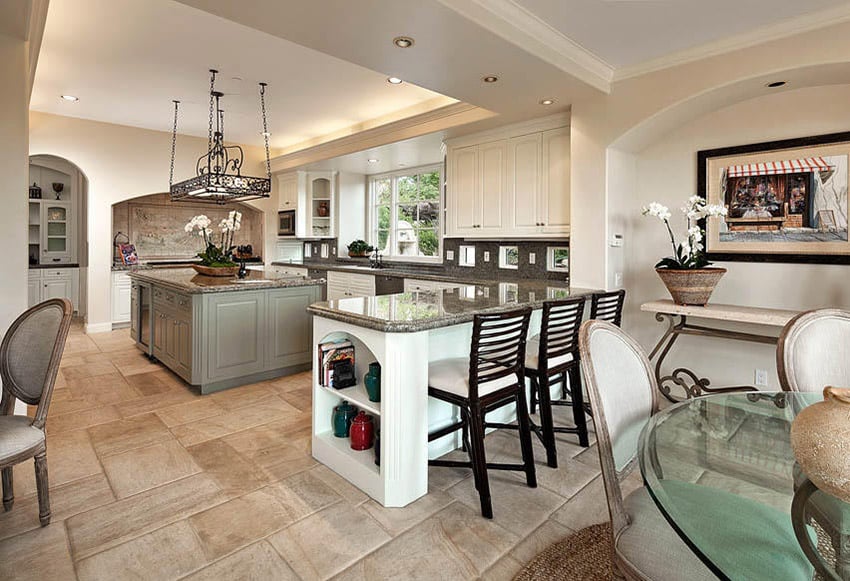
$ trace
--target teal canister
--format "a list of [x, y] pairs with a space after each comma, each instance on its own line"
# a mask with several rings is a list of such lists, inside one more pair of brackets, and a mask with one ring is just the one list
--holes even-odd
[[332, 421], [334, 436], [342, 438], [348, 437], [350, 428], [352, 421], [357, 414], [358, 410], [347, 401], [345, 400], [333, 409]]
[[369, 370], [364, 377], [364, 381], [368, 396], [370, 401], [375, 402], [380, 402], [381, 398], [381, 366], [377, 361], [369, 364]]

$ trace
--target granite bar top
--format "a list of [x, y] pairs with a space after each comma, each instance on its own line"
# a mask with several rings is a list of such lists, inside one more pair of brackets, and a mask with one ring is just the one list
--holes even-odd
[[136, 270], [128, 272], [131, 279], [171, 288], [177, 291], [188, 294], [261, 290], [277, 288], [286, 288], [321, 285], [325, 283], [324, 279], [313, 279], [305, 277], [276, 274], [272, 272], [249, 270], [245, 279], [239, 279], [235, 276], [229, 277], [213, 277], [201, 275], [189, 268], [158, 269]]
[[[305, 261], [274, 261], [271, 265], [280, 266], [290, 266], [321, 270], [348, 272], [379, 276], [405, 278], [410, 278], [440, 282], [455, 282], [463, 284], [477, 284], [490, 285], [505, 281], [494, 280], [477, 278], [469, 275], [464, 277], [454, 275], [431, 272], [424, 269], [409, 266], [403, 267], [388, 266], [378, 269], [371, 268], [366, 265], [354, 264], [347, 264], [342, 262]], [[554, 280], [526, 279], [517, 279], [506, 282], [525, 284], [539, 282], [545, 283], [551, 286], [566, 286], [565, 282]], [[432, 271], [440, 267], [428, 265], [428, 268]]]
[[525, 306], [535, 309], [542, 308], [544, 300], [566, 298], [573, 296], [589, 296], [597, 291], [591, 289], [571, 288], [565, 283], [542, 280], [522, 280], [520, 281], [465, 285], [433, 292], [410, 292], [372, 297], [354, 297], [331, 301], [315, 303], [307, 309], [314, 315], [388, 333], [418, 332], [470, 322], [478, 314], [502, 312]]

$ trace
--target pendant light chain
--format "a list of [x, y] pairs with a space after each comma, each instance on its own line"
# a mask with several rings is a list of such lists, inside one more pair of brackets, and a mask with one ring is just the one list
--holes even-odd
[[266, 108], [264, 96], [267, 83], [263, 82], [259, 82], [260, 90], [260, 96], [263, 127], [263, 133], [265, 145], [266, 161], [267, 177], [271, 180], [270, 153], [269, 140], [270, 134], [268, 130]]
[[[218, 71], [214, 69], [210, 69], [211, 76], [210, 85], [210, 96], [209, 115], [208, 138], [208, 151], [212, 151], [213, 147], [213, 125], [215, 106], [215, 89], [214, 85], [215, 81], [215, 76]], [[208, 162], [208, 172], [210, 169], [210, 165]]]
[[174, 168], [176, 149], [177, 128], [178, 120], [178, 108], [180, 101], [178, 100], [173, 100], [174, 106], [174, 111], [173, 128], [171, 150], [171, 156], [169, 180], [169, 191], [173, 184]]

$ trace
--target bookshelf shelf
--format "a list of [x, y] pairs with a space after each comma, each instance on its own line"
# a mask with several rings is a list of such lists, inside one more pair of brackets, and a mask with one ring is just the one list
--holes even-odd
[[350, 402], [358, 408], [376, 416], [380, 417], [380, 402], [371, 402], [363, 385], [359, 384], [351, 387], [342, 389], [336, 389], [319, 385], [319, 388], [328, 392], [341, 400], [346, 400]]

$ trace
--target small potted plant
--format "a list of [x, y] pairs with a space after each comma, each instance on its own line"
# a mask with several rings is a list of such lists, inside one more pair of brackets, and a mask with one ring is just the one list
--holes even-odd
[[203, 237], [205, 245], [205, 251], [197, 254], [201, 260], [201, 264], [191, 264], [198, 273], [209, 276], [231, 276], [236, 275], [240, 267], [232, 258], [234, 233], [241, 228], [241, 213], [234, 210], [229, 213], [228, 217], [222, 220], [219, 225], [220, 233], [220, 244], [215, 244], [213, 235], [209, 229], [212, 222], [207, 216], [203, 215], [194, 216], [184, 227], [185, 232], [191, 233], [197, 230], [199, 236]]
[[347, 246], [349, 257], [368, 257], [370, 252], [371, 252], [375, 249], [362, 239], [356, 239]]
[[657, 202], [653, 202], [642, 208], [642, 215], [655, 217], [665, 224], [672, 245], [673, 255], [662, 259], [655, 266], [656, 271], [667, 288], [676, 304], [704, 306], [721, 278], [726, 272], [725, 268], [711, 267], [705, 255], [703, 242], [706, 232], [697, 224], [702, 218], [709, 219], [727, 214], [727, 209], [720, 205], [708, 205], [703, 197], [692, 195], [681, 209], [687, 220], [687, 237], [685, 241], [678, 243], [669, 223], [671, 212], [667, 207]]

